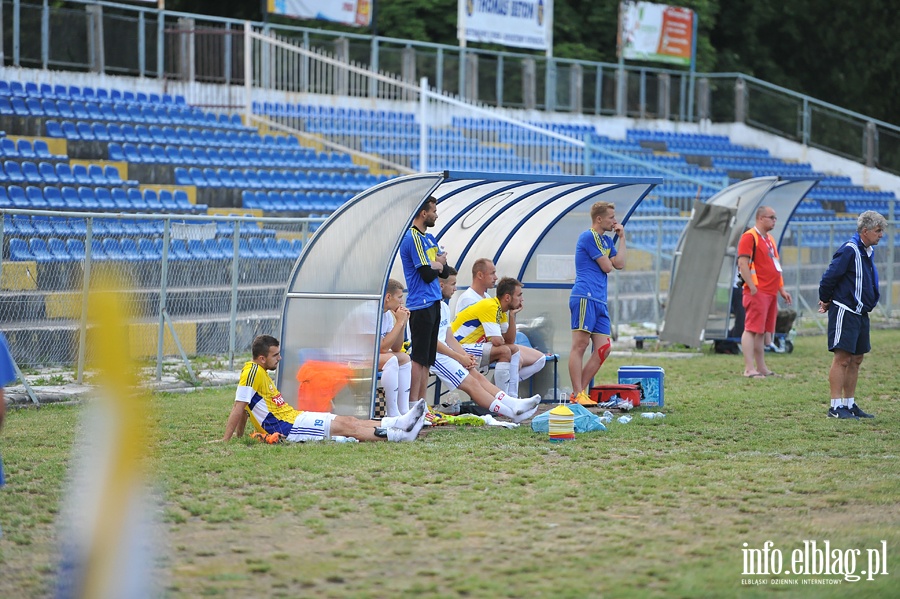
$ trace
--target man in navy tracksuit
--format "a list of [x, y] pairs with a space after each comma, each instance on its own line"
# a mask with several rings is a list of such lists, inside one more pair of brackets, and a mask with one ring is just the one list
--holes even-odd
[[857, 233], [837, 250], [819, 285], [819, 312], [828, 312], [828, 347], [833, 353], [833, 360], [829, 373], [831, 402], [827, 417], [845, 419], [873, 418], [873, 415], [865, 413], [856, 405], [854, 396], [860, 366], [866, 353], [871, 350], [869, 314], [879, 301], [878, 274], [873, 260], [874, 246], [878, 244], [887, 225], [886, 219], [879, 212], [867, 211], [858, 216]]

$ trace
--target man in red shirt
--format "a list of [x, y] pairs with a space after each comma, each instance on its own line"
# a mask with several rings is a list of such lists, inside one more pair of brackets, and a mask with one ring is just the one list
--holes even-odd
[[785, 291], [781, 266], [775, 241], [769, 233], [775, 226], [776, 218], [774, 210], [768, 206], [761, 206], [757, 209], [755, 225], [743, 234], [738, 243], [738, 268], [743, 282], [743, 304], [746, 314], [744, 332], [742, 336], [742, 350], [745, 364], [743, 376], [756, 378], [775, 375], [764, 363], [765, 333], [774, 333], [778, 308], [777, 295], [781, 296], [789, 306], [792, 302], [791, 295]]

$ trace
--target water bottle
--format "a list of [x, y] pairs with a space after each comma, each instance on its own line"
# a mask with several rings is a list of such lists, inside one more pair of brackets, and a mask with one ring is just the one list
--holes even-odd
[[631, 416], [626, 414], [621, 416], [617, 418], [617, 421], [622, 424], [626, 424], [630, 422], [633, 418]]
[[661, 412], [646, 412], [641, 414], [642, 417], [650, 419], [660, 418], [664, 418], [665, 414]]

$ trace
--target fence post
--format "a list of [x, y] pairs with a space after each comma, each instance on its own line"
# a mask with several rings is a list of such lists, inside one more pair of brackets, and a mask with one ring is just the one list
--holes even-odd
[[234, 221], [233, 236], [232, 277], [230, 318], [229, 329], [229, 366], [230, 370], [234, 370], [234, 360], [236, 349], [236, 318], [238, 294], [239, 262], [240, 220]]
[[583, 69], [581, 65], [577, 63], [571, 66], [569, 81], [570, 90], [571, 108], [572, 112], [579, 114], [583, 113]]
[[735, 105], [735, 114], [734, 118], [736, 123], [746, 123], [747, 111], [746, 84], [743, 78], [738, 77], [735, 82], [735, 97], [734, 101]]
[[186, 18], [178, 18], [179, 59], [178, 72], [181, 79], [192, 83], [195, 78], [195, 47], [194, 28], [195, 24], [194, 19]]
[[157, 13], [157, 77], [162, 80], [165, 76], [165, 11], [160, 9]]
[[697, 83], [697, 90], [698, 94], [697, 103], [698, 122], [711, 119], [710, 108], [710, 92], [709, 79], [704, 77], [699, 79]]
[[[371, 40], [370, 55], [370, 70], [374, 73], [379, 73], [379, 50], [378, 37], [374, 35]], [[378, 97], [377, 87], [378, 81], [375, 77], [369, 77], [369, 97], [374, 98]], [[409, 81], [415, 81], [415, 73]]]
[[500, 54], [497, 61], [496, 84], [496, 104], [498, 108], [503, 107], [503, 100], [504, 88], [503, 84], [504, 74], [504, 58], [502, 54]]
[[145, 10], [140, 10], [138, 17], [138, 61], [139, 77], [141, 78], [145, 77], [146, 71], [146, 37]]
[[642, 120], [646, 118], [646, 69], [642, 68], [640, 71], [639, 86], [639, 118]]
[[231, 84], [232, 76], [232, 39], [231, 22], [227, 22], [225, 27], [226, 33], [224, 38], [223, 65], [225, 84], [227, 86]]
[[91, 4], [86, 6], [88, 34], [88, 44], [90, 56], [91, 71], [103, 74], [105, 70], [103, 30], [103, 14], [102, 5], [98, 4]]
[[466, 52], [465, 86], [465, 93], [463, 97], [474, 103], [478, 102], [479, 98], [478, 80], [479, 58], [476, 52]]
[[13, 65], [17, 67], [20, 66], [20, 50], [21, 8], [21, 0], [13, 0], [13, 49]]
[[[663, 228], [661, 218], [657, 222], [656, 251], [654, 257], [655, 283], [654, 285], [655, 297], [653, 314], [657, 333], [660, 328], [660, 314], [661, 292], [661, 268], [662, 240]], [[668, 285], [671, 289], [671, 278]]]
[[627, 86], [627, 73], [624, 69], [623, 65], [620, 65], [616, 72], [616, 116], [622, 117], [626, 116]]
[[79, 334], [79, 343], [77, 360], [76, 377], [77, 383], [82, 384], [84, 376], [85, 357], [86, 347], [86, 335], [88, 312], [88, 305], [90, 281], [92, 262], [92, 233], [93, 217], [88, 217], [86, 221], [85, 246], [85, 252], [84, 267], [82, 285], [82, 295], [81, 312]]
[[419, 157], [419, 172], [427, 172], [428, 164], [428, 137], [427, 132], [429, 124], [428, 115], [428, 99], [427, 94], [428, 82], [427, 77], [420, 78], [420, 91], [419, 95], [420, 101], [420, 106]]
[[527, 58], [522, 61], [522, 87], [523, 102], [525, 110], [534, 110], [536, 106], [536, 64], [534, 58]]
[[545, 111], [555, 111], [557, 106], [557, 95], [556, 91], [557, 75], [556, 61], [551, 57], [546, 58], [545, 79]]
[[164, 343], [166, 302], [168, 279], [168, 259], [171, 235], [170, 221], [167, 217], [164, 222], [163, 237], [163, 243], [161, 261], [160, 288], [158, 333], [156, 378], [157, 382], [161, 381], [162, 374]]
[[668, 120], [670, 117], [670, 89], [671, 79], [669, 73], [660, 73], [658, 76], [657, 111], [657, 118], [663, 120]]
[[252, 90], [253, 74], [252, 61], [253, 49], [252, 26], [250, 21], [244, 21], [244, 70], [245, 120], [244, 124], [251, 127], [251, 121], [253, 112], [252, 107]]
[[[401, 69], [403, 81], [413, 83], [417, 80], [416, 75], [416, 52], [411, 46], [407, 46], [402, 51], [402, 62]], [[411, 90], [404, 88], [403, 95], [405, 101], [412, 101], [414, 94]], [[377, 81], [374, 77], [370, 79], [373, 82]], [[371, 96], [377, 98], [377, 92]]]
[[49, 9], [48, 0], [43, 0], [42, 4], [41, 21], [41, 55], [42, 69], [46, 70], [48, 68], [49, 56]]
[[[335, 95], [344, 96], [348, 95], [349, 85], [349, 69], [341, 69], [336, 72], [334, 77], [335, 81]], [[334, 41], [335, 57], [338, 61], [349, 64], [349, 42], [348, 38], [342, 37]]]
[[594, 113], [598, 116], [602, 114], [602, 103], [603, 81], [603, 67], [598, 64], [596, 71], [595, 94], [595, 109]]
[[878, 164], [878, 146], [877, 129], [874, 122], [869, 121], [866, 125], [865, 146], [865, 162], [866, 166], [873, 168]]

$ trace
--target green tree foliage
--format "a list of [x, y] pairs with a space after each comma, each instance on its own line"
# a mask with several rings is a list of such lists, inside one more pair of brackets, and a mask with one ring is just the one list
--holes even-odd
[[[900, 90], [900, 79], [894, 75], [900, 65], [900, 38], [893, 31], [897, 10], [896, 2], [884, 0], [727, 0], [668, 0], [673, 4], [688, 6], [698, 14], [697, 70], [701, 72], [740, 72], [888, 122], [900, 123], [900, 107], [893, 101]], [[554, 15], [554, 56], [615, 63], [619, 0], [555, 0]], [[457, 45], [457, 0], [377, 0], [375, 29], [380, 36]], [[214, 2], [195, 0], [167, 0], [167, 9], [255, 20], [262, 20], [262, 1], [220, 0]], [[274, 21], [309, 27], [361, 32], [357, 29], [318, 21], [301, 21], [270, 17]]]

